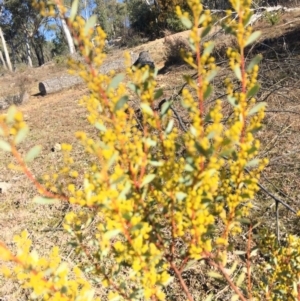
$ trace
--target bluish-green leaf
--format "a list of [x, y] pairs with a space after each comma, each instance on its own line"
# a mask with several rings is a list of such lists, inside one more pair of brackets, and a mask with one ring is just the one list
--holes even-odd
[[266, 107], [267, 103], [266, 105], [266, 102], [261, 102], [257, 104], [251, 109], [250, 110], [248, 114], [248, 116], [250, 116], [256, 113], [262, 108]]
[[258, 39], [261, 34], [261, 31], [256, 31], [252, 33], [248, 38], [245, 44], [245, 47], [251, 44]]
[[156, 167], [160, 167], [164, 165], [163, 161], [150, 161], [149, 164]]
[[208, 74], [205, 79], [206, 80], [209, 82], [211, 82], [217, 74], [218, 72], [218, 70], [216, 69], [212, 69], [214, 70], [211, 70]]
[[233, 70], [237, 78], [241, 81], [242, 81], [242, 73], [240, 67], [241, 66], [235, 65], [234, 69]]
[[26, 137], [29, 132], [29, 128], [26, 126], [24, 127], [19, 131], [15, 137], [14, 141], [16, 145], [22, 142]]
[[127, 103], [129, 99], [127, 95], [123, 96], [117, 101], [117, 102], [115, 106], [114, 111], [115, 112], [123, 108], [123, 106]]
[[204, 50], [203, 55], [210, 55], [213, 50], [215, 45], [214, 42], [209, 42], [208, 46], [206, 46]]
[[201, 38], [204, 38], [208, 33], [209, 35], [210, 29], [211, 31], [211, 26], [210, 25], [206, 27], [205, 27], [201, 34]]
[[97, 16], [96, 15], [92, 15], [87, 21], [85, 25], [84, 31], [86, 36], [89, 33], [90, 29], [94, 28], [95, 25], [97, 20]]
[[33, 201], [38, 204], [45, 205], [51, 205], [58, 204], [60, 201], [57, 199], [53, 198], [49, 198], [40, 196], [35, 196], [37, 197], [34, 197]]
[[204, 100], [206, 100], [211, 94], [213, 90], [212, 86], [210, 85], [208, 85], [204, 93]]
[[24, 159], [25, 161], [25, 162], [29, 163], [27, 162], [32, 162], [40, 153], [42, 149], [43, 148], [39, 145], [37, 145], [35, 146], [29, 150], [29, 151], [26, 155]]
[[120, 73], [116, 75], [111, 81], [107, 89], [108, 92], [111, 89], [115, 89], [120, 83], [121, 82], [122, 82], [125, 77], [125, 74], [124, 73]]
[[187, 197], [187, 194], [183, 192], [176, 192], [175, 196], [176, 194], [176, 199], [180, 201], [181, 201]]
[[145, 113], [151, 116], [155, 115], [154, 114], [154, 113], [152, 109], [149, 104], [145, 103], [141, 103], [141, 106], [140, 104], [143, 113]]
[[73, 22], [76, 16], [78, 11], [79, 1], [80, 0], [73, 0], [72, 4], [69, 18], [70, 22]]
[[148, 184], [153, 181], [156, 176], [155, 174], [149, 174], [147, 175], [146, 175], [141, 184], [141, 188], [142, 187]]
[[154, 98], [155, 100], [159, 98], [163, 95], [163, 90], [162, 89], [158, 89], [155, 93]]
[[9, 123], [13, 123], [14, 121], [14, 117], [17, 112], [17, 109], [15, 105], [11, 105], [13, 106], [10, 106], [7, 112], [6, 117], [6, 122]]
[[11, 152], [11, 145], [7, 142], [3, 140], [0, 140], [0, 149], [2, 149], [2, 150], [7, 152]]
[[257, 159], [254, 159], [250, 161], [246, 164], [246, 167], [250, 168], [248, 167], [253, 167], [258, 166], [258, 165], [260, 161], [260, 160], [256, 158]]
[[250, 98], [257, 94], [260, 88], [261, 87], [257, 84], [253, 86], [247, 93], [247, 98]]
[[174, 121], [175, 120], [171, 119], [168, 124], [166, 129], [165, 132], [167, 134], [171, 133], [172, 129], [173, 129]]
[[187, 29], [191, 29], [192, 27], [192, 23], [189, 18], [185, 17], [187, 16], [183, 16], [180, 18], [182, 23]]
[[97, 123], [96, 121], [95, 126], [98, 130], [102, 132], [106, 132], [107, 129], [106, 129], [105, 125], [98, 122]]
[[228, 95], [227, 98], [228, 102], [233, 106], [236, 107], [238, 105], [236, 99], [237, 98], [232, 97], [234, 96]]
[[172, 104], [172, 102], [170, 101], [165, 101], [162, 106], [160, 115], [163, 116], [167, 113]]
[[262, 59], [263, 58], [261, 54], [259, 54], [255, 56], [250, 62], [246, 70], [247, 70], [247, 72], [253, 71], [252, 70], [254, 66], [259, 64]]
[[118, 153], [116, 152], [115, 152], [108, 161], [107, 163], [107, 167], [109, 170], [116, 161], [118, 157]]
[[116, 237], [117, 235], [121, 233], [121, 229], [113, 229], [115, 230], [111, 230], [107, 232], [104, 234], [104, 238], [108, 239], [112, 239]]

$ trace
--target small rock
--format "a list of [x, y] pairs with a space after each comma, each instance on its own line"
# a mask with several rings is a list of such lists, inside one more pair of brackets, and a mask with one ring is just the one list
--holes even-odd
[[54, 147], [51, 148], [52, 153], [53, 152], [57, 152], [61, 151], [61, 144], [60, 143], [56, 143], [54, 146]]
[[7, 191], [13, 186], [11, 184], [4, 182], [0, 182], [0, 194], [4, 194], [8, 192]]

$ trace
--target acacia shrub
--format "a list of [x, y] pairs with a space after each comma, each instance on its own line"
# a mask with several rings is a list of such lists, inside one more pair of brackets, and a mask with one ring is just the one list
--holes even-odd
[[[130, 68], [130, 58], [128, 54], [126, 74], [102, 74], [98, 71], [104, 59], [105, 34], [99, 26], [93, 31], [96, 20], [93, 16], [86, 22], [76, 14], [77, 1], [73, 2], [68, 24], [86, 62], [71, 62], [72, 72], [80, 75], [86, 83], [90, 93], [80, 100], [88, 112], [88, 122], [99, 131], [97, 139], [93, 139], [83, 132], [77, 132], [76, 136], [92, 159], [87, 169], [81, 186], [75, 185], [79, 173], [73, 168], [72, 145], [62, 144], [65, 166], [60, 170], [59, 175], [48, 174], [46, 183], [42, 186], [30, 172], [29, 164], [39, 153], [41, 147], [35, 146], [23, 157], [18, 150], [18, 146], [26, 137], [28, 129], [21, 112], [12, 106], [0, 120], [0, 149], [12, 153], [21, 170], [31, 179], [41, 195], [35, 199], [38, 203], [51, 204], [61, 201], [69, 202], [73, 209], [65, 216], [64, 229], [70, 234], [70, 243], [77, 256], [76, 264], [72, 271], [63, 259], [58, 247], [52, 248], [48, 257], [42, 257], [34, 250], [26, 230], [14, 239], [16, 252], [11, 251], [4, 243], [0, 243], [0, 258], [6, 262], [1, 271], [4, 275], [20, 282], [23, 287], [32, 291], [32, 298], [43, 300], [99, 300], [97, 288], [106, 287], [105, 300], [167, 300], [164, 287], [177, 280], [189, 301], [196, 300], [182, 276], [184, 269], [193, 262], [204, 261], [213, 269], [208, 275], [222, 279], [228, 283], [232, 300], [256, 300], [263, 295], [268, 300], [276, 300], [279, 295], [273, 287], [281, 289], [280, 294], [289, 300], [294, 300], [298, 297], [299, 273], [293, 266], [299, 257], [299, 240], [292, 238], [287, 246], [282, 247], [279, 255], [273, 239], [265, 240], [261, 251], [274, 260], [262, 267], [263, 271], [272, 270], [269, 280], [253, 282], [250, 246], [247, 250], [245, 267], [236, 272], [237, 263], [229, 263], [230, 254], [238, 248], [234, 240], [241, 232], [243, 223], [250, 214], [260, 174], [268, 160], [257, 158], [260, 144], [254, 134], [260, 129], [264, 114], [264, 103], [256, 103], [255, 95], [259, 88], [257, 81], [260, 55], [247, 62], [243, 51], [260, 35], [247, 25], [251, 15], [249, 0], [230, 0], [239, 18], [232, 21], [230, 11], [223, 25], [227, 32], [236, 37], [238, 48], [227, 50], [229, 67], [240, 84], [240, 89], [234, 92], [232, 78], [225, 79], [227, 101], [233, 106], [233, 113], [230, 118], [224, 121], [222, 112], [224, 104], [220, 99], [206, 112], [207, 101], [213, 89], [212, 82], [218, 71], [212, 54], [214, 43], [210, 41], [201, 46], [201, 40], [210, 32], [212, 19], [209, 11], [204, 10], [198, 0], [188, 0], [192, 16], [177, 7], [177, 15], [190, 31], [189, 40], [191, 51], [184, 54], [184, 59], [197, 73], [196, 79], [185, 75], [189, 88], [182, 91], [182, 103], [188, 111], [191, 122], [187, 132], [180, 135], [171, 114], [172, 102], [166, 101], [159, 112], [154, 109], [154, 102], [162, 96], [162, 91], [156, 88], [156, 70]], [[134, 111], [127, 103], [133, 93], [139, 100], [143, 118], [138, 122], [134, 117]], [[36, 4], [44, 15], [54, 15], [54, 5], [40, 2]], [[178, 138], [184, 142], [185, 156], [177, 156]], [[198, 298], [212, 300], [213, 296], [204, 293]], [[67, 9], [57, 0], [60, 12], [66, 13]], [[285, 267], [277, 268], [278, 259], [286, 263]], [[291, 250], [293, 261], [286, 262]], [[288, 278], [280, 272], [289, 271]], [[199, 25], [203, 27], [202, 33], [198, 34]], [[233, 277], [233, 273], [237, 273], [237, 281]]]

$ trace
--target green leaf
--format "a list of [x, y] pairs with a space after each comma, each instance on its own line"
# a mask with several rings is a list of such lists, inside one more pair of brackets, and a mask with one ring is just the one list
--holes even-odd
[[117, 102], [115, 106], [114, 111], [115, 112], [123, 108], [123, 106], [127, 103], [129, 99], [127, 95], [123, 96], [117, 101]]
[[251, 44], [258, 39], [261, 34], [261, 31], [256, 31], [252, 33], [248, 38], [245, 44], [245, 47]]
[[26, 127], [22, 128], [17, 134], [14, 140], [14, 141], [16, 145], [22, 142], [26, 137], [29, 131], [29, 129], [26, 125]]
[[185, 17], [187, 16], [183, 16], [180, 18], [182, 23], [187, 29], [191, 29], [192, 27], [192, 23], [189, 18]]
[[249, 25], [249, 22], [253, 14], [254, 13], [250, 12], [246, 15], [248, 16], [243, 20], [243, 24], [245, 28], [246, 27]]
[[118, 157], [118, 153], [116, 151], [108, 161], [107, 164], [107, 168], [109, 169], [115, 162]]
[[116, 75], [111, 81], [107, 89], [108, 92], [110, 89], [114, 89], [118, 86], [120, 82], [122, 82], [125, 77], [125, 74], [124, 73], [120, 73]]
[[154, 114], [154, 113], [152, 109], [149, 104], [145, 103], [141, 103], [141, 106], [140, 104], [143, 113], [145, 113], [151, 116], [155, 115]]
[[149, 164], [156, 167], [160, 167], [164, 165], [163, 161], [150, 161]]
[[187, 197], [187, 194], [183, 192], [177, 192], [176, 195], [176, 199], [180, 201], [181, 201]]
[[13, 106], [10, 106], [7, 112], [6, 118], [6, 122], [9, 123], [13, 123], [14, 121], [14, 117], [17, 112], [17, 109], [15, 105], [11, 105]]
[[92, 15], [87, 21], [85, 25], [84, 31], [86, 36], [89, 33], [90, 29], [94, 28], [95, 25], [97, 20], [97, 16], [96, 15]]
[[173, 129], [174, 121], [175, 120], [171, 119], [168, 124], [166, 129], [165, 132], [167, 134], [171, 133], [172, 129]]
[[208, 276], [213, 277], [211, 278], [221, 279], [224, 277], [220, 276], [222, 275], [214, 271], [209, 271], [207, 272]]
[[157, 144], [158, 143], [150, 138], [143, 138], [143, 142], [148, 146], [153, 147], [155, 147]]
[[[239, 276], [236, 282], [236, 284], [238, 287], [242, 287], [241, 286], [243, 283], [245, 279], [245, 274], [243, 271]], [[237, 300], [239, 300], [238, 298]]]
[[247, 168], [252, 167], [254, 167], [258, 165], [260, 161], [259, 159], [254, 159], [250, 161], [246, 164], [246, 166]]
[[206, 15], [205, 14], [201, 14], [199, 18], [198, 24], [201, 25], [206, 19]]
[[205, 27], [201, 34], [201, 38], [203, 38], [210, 32], [211, 28], [210, 24], [209, 26]]
[[79, 2], [78, 0], [74, 0], [72, 3], [70, 14], [69, 18], [70, 22], [73, 22], [77, 14], [78, 10]]
[[33, 201], [38, 204], [45, 205], [52, 205], [60, 203], [61, 202], [57, 199], [53, 198], [49, 198], [40, 196], [35, 196], [37, 197], [34, 197]]
[[260, 88], [261, 87], [257, 84], [253, 86], [247, 93], [247, 98], [250, 98], [257, 94]]
[[208, 85], [207, 88], [204, 93], [204, 100], [206, 100], [211, 94], [213, 90], [212, 86], [210, 85]]
[[118, 200], [121, 200], [126, 199], [126, 195], [130, 192], [131, 187], [131, 183], [128, 181], [127, 181], [124, 188], [118, 196]]
[[0, 149], [2, 149], [2, 150], [7, 152], [11, 152], [12, 148], [11, 150], [11, 145], [7, 142], [3, 140], [0, 140]]
[[193, 40], [190, 38], [187, 40], [189, 41], [189, 45], [192, 51], [195, 52], [196, 50], [195, 44]]
[[230, 95], [228, 95], [227, 99], [230, 104], [235, 107], [238, 105], [235, 97], [234, 97]]
[[237, 78], [241, 81], [242, 81], [242, 73], [240, 67], [241, 66], [235, 65], [234, 69], [233, 70]]
[[29, 150], [29, 151], [26, 155], [24, 160], [28, 163], [28, 162], [32, 162], [39, 154], [41, 152], [42, 148], [40, 145], [37, 145], [35, 146]]
[[142, 182], [141, 187], [142, 187], [148, 184], [153, 181], [156, 176], [155, 174], [148, 174], [150, 175], [146, 175]]
[[217, 75], [218, 71], [217, 69], [212, 69], [214, 70], [211, 70], [208, 74], [205, 79], [209, 82], [213, 80], [216, 75]]
[[115, 230], [111, 230], [107, 232], [104, 234], [104, 238], [108, 239], [112, 239], [116, 237], [117, 235], [121, 233], [121, 229], [113, 229]]
[[248, 72], [252, 71], [253, 67], [259, 64], [263, 57], [261, 54], [259, 54], [255, 56], [250, 62], [246, 70]]
[[209, 42], [208, 46], [206, 47], [205, 48], [203, 54], [204, 55], [210, 55], [214, 48], [215, 44], [213, 42]]
[[163, 95], [163, 89], [158, 89], [155, 93], [154, 98], [155, 100], [159, 98]]
[[102, 132], [106, 132], [107, 129], [106, 129], [105, 125], [98, 122], [97, 123], [96, 121], [95, 126], [98, 130]]
[[172, 104], [172, 102], [170, 101], [165, 101], [162, 106], [160, 115], [163, 116], [167, 113]]
[[261, 102], [257, 104], [251, 109], [250, 110], [248, 113], [248, 116], [250, 116], [256, 113], [262, 108], [266, 107], [267, 103], [265, 102]]
[[141, 77], [141, 81], [144, 82], [148, 79], [150, 74], [149, 69], [147, 69], [143, 74]]

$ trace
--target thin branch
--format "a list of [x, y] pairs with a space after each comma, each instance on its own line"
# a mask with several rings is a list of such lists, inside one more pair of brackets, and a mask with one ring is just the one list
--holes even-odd
[[244, 301], [248, 301], [247, 300], [243, 295], [241, 291], [239, 289], [234, 283], [231, 279], [230, 277], [222, 265], [215, 262], [213, 259], [209, 258], [209, 263], [213, 266], [217, 268], [223, 275], [229, 285], [238, 296], [239, 296], [240, 300]]
[[264, 193], [271, 197], [271, 198], [275, 200], [275, 202], [277, 202], [281, 204], [289, 210], [295, 214], [297, 214], [297, 211], [293, 209], [293, 208], [283, 201], [277, 197], [267, 190], [264, 186], [259, 183], [258, 184], [258, 185]]
[[[183, 289], [186, 295], [188, 300], [190, 301], [194, 301], [193, 297], [192, 297], [186, 284], [180, 272], [177, 268], [175, 264], [172, 262], [170, 262], [170, 265], [173, 270], [178, 278], [180, 282], [181, 286]], [[246, 301], [245, 299], [242, 301]]]

